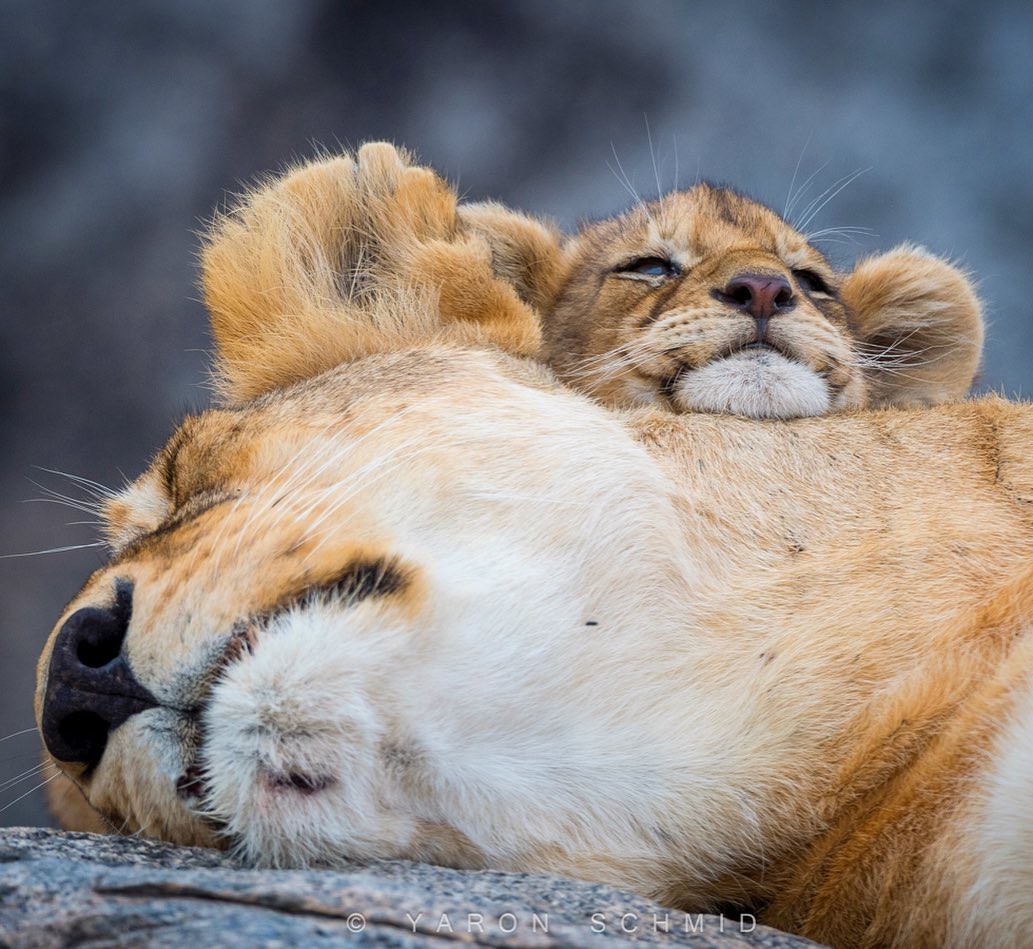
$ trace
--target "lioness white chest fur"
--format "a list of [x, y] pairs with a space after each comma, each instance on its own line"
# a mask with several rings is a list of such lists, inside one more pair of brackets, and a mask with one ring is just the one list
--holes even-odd
[[[95, 806], [119, 826], [186, 842], [227, 840], [251, 861], [291, 865], [367, 856], [404, 856], [462, 865], [548, 870], [619, 883], [684, 906], [775, 899], [765, 919], [827, 939], [860, 932], [879, 941], [955, 937], [977, 899], [989, 913], [993, 897], [967, 895], [994, 866], [978, 828], [1004, 818], [979, 800], [979, 789], [1003, 784], [1005, 808], [1029, 808], [1028, 762], [1000, 764], [997, 732], [1029, 690], [1028, 593], [1024, 578], [1033, 546], [1033, 467], [1022, 455], [1033, 434], [1031, 410], [998, 402], [772, 425], [648, 414], [618, 418], [552, 384], [535, 368], [491, 354], [434, 349], [370, 358], [232, 412], [213, 412], [188, 422], [126, 499], [119, 521], [124, 547], [69, 606], [40, 662], [39, 715], [52, 751], [77, 740], [47, 675], [76, 614], [132, 596], [121, 652], [156, 703], [112, 730], [100, 760], [69, 766]], [[889, 911], [878, 902], [906, 866], [912, 889]], [[958, 907], [958, 918], [914, 912], [931, 898]], [[824, 913], [822, 899], [854, 887], [851, 905]], [[864, 839], [866, 850], [846, 869], [835, 862]], [[1031, 880], [1031, 863], [1015, 859], [1007, 873]], [[204, 784], [183, 783], [201, 764]], [[918, 782], [902, 798], [901, 774]]]

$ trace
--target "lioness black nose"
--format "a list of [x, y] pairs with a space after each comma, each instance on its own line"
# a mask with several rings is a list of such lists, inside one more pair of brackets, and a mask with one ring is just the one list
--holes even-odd
[[96, 765], [103, 754], [110, 732], [136, 713], [158, 705], [157, 699], [137, 681], [124, 656], [122, 649], [132, 612], [132, 585], [126, 581], [117, 581], [115, 604], [109, 608], [87, 607], [74, 612], [59, 630], [53, 646], [41, 716], [42, 737], [50, 755], [62, 761]]
[[774, 275], [754, 274], [744, 273], [733, 277], [717, 295], [723, 300], [744, 310], [760, 323], [764, 323], [779, 312], [790, 309], [796, 304], [791, 285], [786, 278]]

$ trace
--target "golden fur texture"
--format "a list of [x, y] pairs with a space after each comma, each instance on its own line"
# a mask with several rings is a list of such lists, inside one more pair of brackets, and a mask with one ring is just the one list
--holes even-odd
[[[568, 272], [544, 319], [545, 356], [563, 380], [614, 406], [656, 404], [679, 411], [727, 412], [754, 417], [793, 418], [864, 406], [933, 404], [963, 398], [971, 385], [981, 358], [983, 335], [981, 309], [970, 281], [959, 269], [922, 249], [905, 245], [860, 262], [852, 273], [838, 273], [814, 245], [773, 211], [730, 189], [701, 184], [583, 229], [563, 247]], [[763, 326], [747, 311], [739, 278], [784, 281], [784, 300]]]
[[[311, 328], [278, 297], [254, 296], [247, 233], [232, 232], [232, 243], [208, 248], [206, 285], [248, 306], [220, 309], [220, 370], [233, 403], [186, 420], [142, 477], [106, 510], [113, 553], [61, 615], [38, 663], [37, 713], [42, 723], [53, 644], [78, 610], [110, 606], [119, 583], [131, 589], [132, 611], [122, 652], [137, 677], [160, 701], [113, 730], [98, 766], [60, 765], [116, 828], [178, 841], [229, 846], [254, 863], [329, 865], [346, 857], [409, 857], [465, 866], [548, 871], [615, 883], [692, 910], [739, 904], [770, 923], [840, 946], [1022, 945], [1033, 923], [1033, 655], [1033, 458], [1033, 409], [999, 400], [771, 422], [643, 408], [614, 414], [567, 388], [525, 356], [527, 336], [460, 320], [423, 287], [320, 299]], [[357, 214], [348, 230], [290, 217], [288, 241], [275, 237], [281, 213], [263, 216], [260, 192], [241, 218], [265, 234], [260, 246], [319, 251], [270, 264], [303, 286], [313, 260], [335, 259], [341, 238], [374, 230]], [[391, 221], [432, 219], [438, 200], [402, 213], [386, 188], [374, 208]], [[327, 371], [328, 312], [350, 329], [333, 343], [340, 365]], [[476, 271], [490, 293], [500, 264]], [[523, 321], [533, 282], [510, 313]]]
[[[375, 143], [362, 147], [355, 156], [328, 157], [309, 164], [244, 196], [232, 211], [215, 219], [202, 252], [204, 295], [218, 352], [216, 379], [225, 398], [243, 401], [319, 369], [328, 369], [360, 353], [404, 348], [412, 339], [427, 336], [429, 323], [417, 313], [439, 313], [448, 338], [498, 345], [521, 354], [533, 355], [541, 344], [538, 318], [507, 281], [491, 279], [492, 250], [477, 230], [464, 228], [457, 216], [455, 192], [430, 170], [411, 165], [406, 154], [388, 145]], [[525, 252], [534, 252], [526, 234], [514, 229]], [[519, 216], [507, 219], [511, 229], [519, 228]], [[396, 301], [395, 305], [378, 305], [383, 296]]]
[[[364, 346], [371, 352], [404, 344], [408, 325], [387, 317], [370, 326], [370, 294], [426, 299], [426, 308], [467, 329], [470, 343], [486, 340], [531, 355], [538, 351], [565, 382], [613, 406], [656, 404], [678, 411], [714, 411], [757, 417], [796, 418], [863, 406], [935, 404], [964, 397], [978, 369], [984, 336], [981, 307], [970, 281], [960, 269], [910, 244], [863, 260], [848, 274], [838, 273], [807, 238], [761, 204], [728, 189], [703, 184], [585, 228], [568, 241], [550, 224], [492, 202], [461, 206], [448, 184], [389, 145], [369, 144], [356, 154], [318, 160], [250, 194], [214, 223], [203, 253], [204, 289], [222, 365], [244, 363], [266, 372], [251, 390], [222, 389], [229, 397], [246, 399], [292, 378], [292, 357], [327, 369]], [[787, 280], [792, 299], [762, 328], [725, 289], [741, 274]], [[657, 276], [639, 272], [643, 260], [670, 268]], [[357, 324], [349, 309], [365, 310], [366, 318]]]

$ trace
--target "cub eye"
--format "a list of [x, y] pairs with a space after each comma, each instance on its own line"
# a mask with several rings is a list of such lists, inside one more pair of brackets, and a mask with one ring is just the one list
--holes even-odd
[[814, 271], [808, 270], [794, 270], [792, 273], [798, 284], [808, 293], [817, 293], [832, 296], [832, 290], [822, 277]]
[[681, 268], [671, 260], [658, 257], [644, 257], [632, 260], [615, 268], [615, 272], [621, 273], [638, 274], [651, 277], [672, 277], [681, 274]]

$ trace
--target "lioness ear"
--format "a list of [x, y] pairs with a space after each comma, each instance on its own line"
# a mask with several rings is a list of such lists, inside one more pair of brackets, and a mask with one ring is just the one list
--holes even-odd
[[862, 260], [845, 280], [840, 295], [851, 312], [862, 349], [862, 362], [869, 385], [870, 402], [874, 405], [927, 405], [963, 398], [971, 386], [980, 363], [984, 333], [981, 306], [971, 281], [962, 270], [914, 245], [902, 245], [888, 252]]
[[538, 354], [541, 325], [535, 308], [520, 299], [515, 285], [493, 272], [492, 249], [483, 238], [459, 222], [455, 191], [430, 169], [415, 166], [407, 154], [386, 143], [365, 144], [356, 154], [312, 161], [246, 194], [236, 207], [213, 222], [202, 252], [203, 287], [216, 344], [215, 379], [225, 399], [239, 402], [367, 355], [438, 341], [499, 348], [524, 357]]
[[511, 285], [522, 300], [539, 312], [548, 310], [555, 298], [561, 276], [563, 256], [561, 231], [549, 222], [508, 208], [496, 202], [481, 202], [459, 206], [459, 218], [465, 229], [481, 238], [490, 248], [494, 275]]

